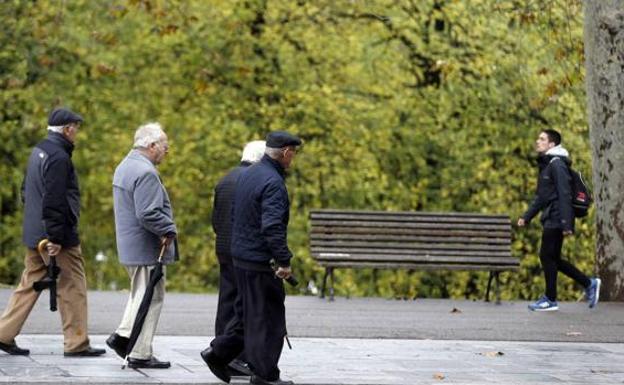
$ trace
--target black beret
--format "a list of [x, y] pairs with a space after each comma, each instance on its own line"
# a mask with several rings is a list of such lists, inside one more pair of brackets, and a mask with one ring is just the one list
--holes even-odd
[[301, 139], [287, 132], [283, 131], [275, 131], [268, 134], [266, 138], [266, 147], [273, 148], [281, 148], [289, 146], [300, 146], [302, 143]]
[[75, 113], [68, 109], [64, 108], [58, 108], [53, 110], [50, 114], [48, 118], [48, 126], [62, 126], [73, 123], [83, 122], [83, 117]]

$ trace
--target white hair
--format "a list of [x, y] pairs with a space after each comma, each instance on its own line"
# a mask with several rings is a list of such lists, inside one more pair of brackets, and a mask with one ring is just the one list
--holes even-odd
[[246, 144], [243, 151], [241, 161], [253, 163], [260, 161], [265, 151], [266, 142], [262, 140], [258, 140], [256, 141], [252, 141]]
[[273, 159], [277, 159], [281, 158], [282, 154], [283, 148], [278, 148], [266, 147], [265, 152], [267, 155]]
[[157, 122], [151, 122], [141, 126], [136, 130], [134, 138], [134, 148], [147, 148], [153, 143], [159, 142], [165, 135], [161, 125]]
[[58, 133], [63, 133], [63, 128], [66, 126], [49, 126], [48, 125], [47, 130]]

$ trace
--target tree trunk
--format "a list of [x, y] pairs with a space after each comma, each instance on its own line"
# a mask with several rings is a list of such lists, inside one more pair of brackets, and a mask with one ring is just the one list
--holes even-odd
[[593, 162], [593, 179], [597, 233], [596, 242], [597, 274], [603, 281], [600, 299], [623, 301], [624, 297], [624, 0], [585, 0], [585, 31], [586, 82], [588, 101], [588, 115]]

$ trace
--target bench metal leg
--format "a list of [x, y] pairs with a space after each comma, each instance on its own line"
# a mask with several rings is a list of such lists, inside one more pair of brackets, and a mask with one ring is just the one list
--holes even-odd
[[325, 292], [327, 280], [329, 273], [329, 267], [326, 267], [326, 269], [323, 278], [319, 298], [324, 298], [325, 296]]
[[489, 295], [491, 287], [492, 280], [494, 276], [494, 272], [492, 271], [490, 271], [487, 287], [486, 292], [485, 298], [485, 302], [489, 302]]
[[496, 304], [499, 305], [501, 304], [501, 297], [499, 276], [500, 272], [497, 272], [493, 275], [495, 275], [495, 283], [496, 285], [495, 290], [496, 300]]
[[331, 268], [328, 268], [330, 279], [329, 297], [329, 301], [334, 301], [334, 271], [333, 267], [329, 267]]

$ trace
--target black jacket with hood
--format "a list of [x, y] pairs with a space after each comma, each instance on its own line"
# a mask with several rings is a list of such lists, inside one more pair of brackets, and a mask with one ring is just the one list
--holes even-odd
[[563, 231], [574, 231], [574, 214], [572, 206], [571, 178], [569, 168], [571, 163], [569, 156], [568, 151], [559, 145], [551, 149], [544, 154], [538, 157], [539, 172], [536, 195], [528, 210], [524, 213], [523, 218], [527, 223], [540, 211], [542, 211], [540, 219], [544, 228], [555, 229], [560, 229]]

